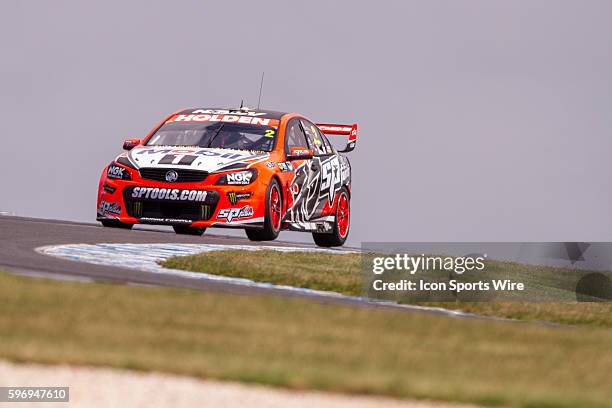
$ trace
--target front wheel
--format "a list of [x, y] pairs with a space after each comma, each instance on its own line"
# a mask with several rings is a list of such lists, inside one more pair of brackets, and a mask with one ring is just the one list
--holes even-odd
[[131, 229], [133, 226], [133, 224], [128, 224], [115, 220], [100, 220], [101, 224], [105, 227], [112, 228]]
[[332, 233], [312, 233], [315, 244], [322, 247], [334, 247], [343, 245], [348, 235], [350, 224], [350, 201], [347, 190], [344, 186], [340, 191], [338, 199], [336, 213]]
[[282, 210], [282, 198], [278, 182], [273, 178], [268, 187], [266, 195], [266, 204], [264, 222], [264, 229], [246, 229], [246, 234], [250, 241], [267, 241], [276, 239], [280, 233]]
[[174, 225], [173, 228], [176, 234], [185, 235], [189, 235], [202, 236], [207, 228], [201, 227], [193, 227], [181, 225]]

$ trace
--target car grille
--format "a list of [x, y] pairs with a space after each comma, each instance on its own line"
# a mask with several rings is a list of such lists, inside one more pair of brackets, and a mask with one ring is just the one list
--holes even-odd
[[178, 174], [178, 179], [174, 182], [200, 182], [205, 180], [208, 175], [208, 172], [204, 171], [176, 168], [142, 168], [139, 170], [141, 178], [156, 181], [166, 182], [166, 175], [168, 171], [173, 170]]
[[129, 215], [138, 218], [143, 218], [177, 219], [194, 221], [210, 219], [214, 210], [214, 205], [187, 203], [157, 202], [155, 201], [133, 201], [128, 203], [126, 209]]
[[219, 194], [215, 191], [209, 191], [206, 203], [178, 202], [140, 199], [133, 199], [128, 188], [124, 192], [124, 201], [127, 212], [129, 216], [141, 219], [141, 218], [164, 219], [168, 220], [165, 224], [175, 224], [170, 220], [187, 220], [192, 221], [209, 220], [212, 216], [219, 200]]

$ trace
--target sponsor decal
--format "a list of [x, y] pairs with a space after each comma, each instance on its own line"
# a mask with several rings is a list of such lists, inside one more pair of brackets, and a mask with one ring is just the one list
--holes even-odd
[[112, 164], [108, 167], [107, 173], [107, 177], [121, 179], [124, 177], [124, 173], [126, 170], [125, 168]]
[[252, 194], [249, 192], [228, 192], [227, 195], [229, 200], [232, 205], [234, 205], [239, 201], [241, 200], [250, 198]]
[[161, 160], [165, 160], [163, 164], [186, 164], [185, 157], [188, 157], [192, 163], [195, 159], [191, 161], [191, 156], [184, 156], [187, 155], [197, 155], [215, 157], [230, 159], [236, 159], [244, 157], [252, 156], [254, 155], [250, 153], [222, 152], [209, 149], [175, 149], [161, 148], [159, 149], [154, 148], [150, 149], [144, 149], [136, 151], [135, 154], [141, 155], [145, 154], [149, 155], [166, 154]]
[[178, 173], [174, 170], [168, 170], [170, 171], [166, 172], [165, 179], [167, 182], [174, 182], [178, 180]]
[[248, 205], [241, 208], [226, 208], [220, 210], [217, 216], [218, 219], [226, 219], [228, 223], [231, 223], [232, 221], [252, 217], [254, 212], [252, 207]]
[[287, 162], [283, 162], [279, 163], [278, 164], [279, 169], [283, 172], [289, 172], [294, 171], [294, 168], [292, 163], [288, 161]]
[[264, 118], [248, 115], [241, 115], [236, 112], [229, 114], [178, 114], [165, 123], [176, 122], [224, 122], [268, 126], [278, 126], [279, 121], [274, 119]]
[[163, 188], [145, 187], [134, 187], [131, 194], [132, 198], [160, 200], [180, 201], [203, 202], [207, 199], [208, 191], [198, 190], [187, 190]]
[[102, 213], [103, 214], [107, 214], [120, 215], [121, 213], [122, 208], [121, 207], [118, 203], [114, 202], [108, 202], [104, 200], [101, 200], [100, 205], [100, 209]]
[[349, 180], [350, 176], [350, 166], [348, 160], [344, 159], [345, 160], [341, 160], [341, 176], [342, 180]]
[[296, 149], [292, 151], [292, 154], [295, 156], [302, 156], [309, 155], [310, 152], [308, 150], [302, 149]]
[[165, 218], [143, 217], [142, 217], [138, 219], [142, 223], [166, 224], [190, 224], [194, 221], [186, 219]]
[[105, 183], [103, 186], [104, 191], [110, 194], [114, 194], [114, 193], [116, 190], [116, 188], [108, 185], [108, 184]]
[[244, 110], [238, 110], [216, 109], [198, 109], [191, 112], [194, 114], [215, 114], [219, 115], [230, 114], [242, 116], [251, 116], [255, 117], [258, 116], [265, 115], [265, 112], [259, 112]]
[[266, 167], [270, 168], [274, 168], [276, 165], [276, 163], [274, 162], [267, 162], [266, 165]]
[[333, 202], [336, 192], [339, 191], [342, 185], [341, 166], [338, 156], [334, 156], [329, 159], [321, 163], [321, 193], [323, 198], [327, 194], [329, 205], [331, 206]]
[[290, 185], [291, 199], [291, 205], [286, 217], [287, 221], [294, 226], [311, 220], [315, 217], [322, 214], [323, 210], [332, 206], [336, 195], [343, 185], [350, 183], [350, 166], [347, 159], [342, 156], [336, 155], [323, 160], [319, 157], [314, 157], [312, 161], [307, 162], [295, 169], [295, 175]]
[[[319, 129], [325, 133], [339, 133], [339, 134], [351, 132], [352, 135], [353, 130], [353, 126], [332, 125], [318, 125]], [[356, 130], [354, 132], [356, 135]]]
[[250, 184], [253, 176], [253, 173], [246, 171], [242, 171], [244, 172], [239, 172], [229, 173], [226, 175], [227, 185], [246, 185]]

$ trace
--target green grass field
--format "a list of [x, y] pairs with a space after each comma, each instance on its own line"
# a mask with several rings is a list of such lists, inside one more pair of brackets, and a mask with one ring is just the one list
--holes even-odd
[[[256, 281], [338, 292], [343, 294], [359, 296], [363, 295], [362, 286], [361, 254], [345, 254], [294, 252], [285, 253], [267, 250], [247, 252], [241, 251], [215, 251], [189, 256], [171, 258], [162, 263], [166, 267], [213, 274], [246, 278]], [[426, 305], [457, 309], [489, 316], [494, 316], [525, 320], [540, 320], [568, 324], [612, 327], [612, 303], [567, 301], [561, 302], [535, 302], [517, 301], [495, 302], [457, 302], [422, 303]], [[543, 282], [552, 281], [552, 277], [562, 282], [561, 276], [574, 272], [569, 270], [536, 266], [530, 266], [513, 263], [489, 261], [488, 264], [494, 274], [526, 277]], [[564, 295], [568, 300], [573, 293], [567, 288]], [[545, 286], [540, 284], [538, 290]]]
[[176, 373], [205, 378], [249, 382], [289, 388], [386, 395], [401, 398], [418, 398], [522, 407], [612, 407], [612, 329], [592, 327], [551, 327], [535, 324], [452, 318], [440, 315], [324, 305], [301, 299], [263, 296], [242, 296], [165, 288], [60, 282], [0, 274], [0, 358], [14, 361], [102, 366]]

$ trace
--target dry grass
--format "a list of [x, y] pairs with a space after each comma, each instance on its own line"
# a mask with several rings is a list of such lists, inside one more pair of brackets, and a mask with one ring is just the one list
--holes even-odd
[[[228, 251], [209, 252], [188, 256], [171, 258], [162, 263], [166, 267], [213, 274], [245, 278], [256, 281], [338, 292], [349, 295], [363, 296], [362, 260], [360, 254], [338, 254], [302, 252], [293, 252], [285, 253], [271, 250], [251, 251]], [[513, 301], [505, 302], [458, 302], [448, 302], [424, 303], [425, 305], [464, 310], [484, 315], [526, 320], [539, 320], [570, 324], [612, 327], [612, 303], [599, 303], [567, 301], [559, 302], [544, 301], [538, 302]], [[563, 278], [574, 271], [563, 269], [523, 265], [515, 263], [488, 261], [489, 273], [525, 279], [548, 283], [552, 282], [559, 287], [556, 294], [565, 298], [571, 299], [571, 287], [563, 288], [564, 282], [571, 280]], [[539, 291], [551, 291], [550, 287], [541, 284], [533, 286]]]
[[164, 288], [149, 288], [100, 284], [83, 284], [23, 278], [0, 274], [0, 358], [18, 361], [108, 366], [141, 370], [154, 370], [202, 377], [252, 382], [298, 389], [313, 389], [500, 405], [527, 407], [612, 407], [612, 330], [584, 327], [548, 327], [527, 323], [514, 323], [452, 318], [430, 314], [397, 312], [323, 305], [302, 300], [260, 296], [240, 296]]
[[230, 250], [208, 252], [189, 256], [172, 257], [161, 264], [166, 267], [213, 274], [245, 278], [261, 282], [267, 282], [298, 287], [337, 292], [354, 295], [360, 295], [362, 290], [361, 269], [361, 257], [357, 254], [346, 254], [299, 252], [282, 252], [271, 250], [250, 251]]

